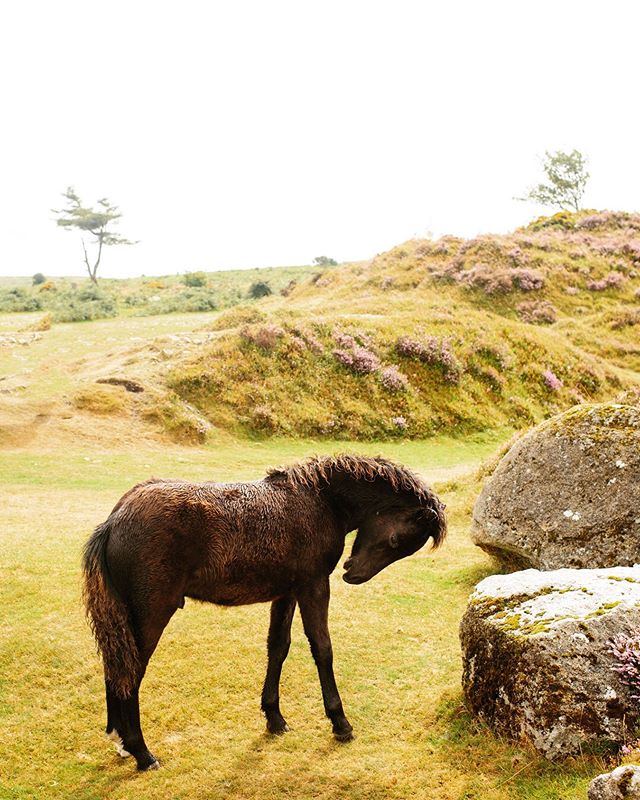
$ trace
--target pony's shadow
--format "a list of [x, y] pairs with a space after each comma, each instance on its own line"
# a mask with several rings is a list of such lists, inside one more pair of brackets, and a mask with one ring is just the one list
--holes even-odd
[[261, 794], [266, 797], [277, 796], [291, 791], [291, 786], [303, 781], [306, 788], [304, 796], [315, 796], [314, 783], [323, 797], [342, 800], [353, 792], [354, 782], [357, 782], [359, 795], [374, 800], [405, 800], [404, 795], [398, 794], [392, 787], [370, 775], [364, 779], [361, 773], [352, 778], [337, 776], [332, 769], [332, 760], [344, 752], [345, 748], [357, 747], [357, 740], [346, 744], [337, 742], [329, 736], [321, 742], [307, 747], [296, 754], [295, 765], [288, 765], [286, 773], [267, 771], [272, 750], [280, 745], [279, 738], [265, 732], [252, 740], [245, 751], [223, 777], [221, 782], [226, 798], [245, 798], [255, 792], [256, 776], [260, 776]]

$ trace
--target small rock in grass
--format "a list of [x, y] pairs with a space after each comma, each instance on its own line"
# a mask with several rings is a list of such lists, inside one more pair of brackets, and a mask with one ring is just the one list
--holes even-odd
[[611, 772], [599, 775], [591, 781], [588, 791], [588, 800], [640, 800], [640, 767], [635, 765], [622, 765]]

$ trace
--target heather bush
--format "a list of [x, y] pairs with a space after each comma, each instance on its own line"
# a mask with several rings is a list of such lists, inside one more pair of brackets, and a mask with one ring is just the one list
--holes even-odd
[[336, 343], [339, 347], [344, 348], [352, 348], [356, 346], [355, 338], [351, 335], [347, 334], [336, 328], [332, 333], [332, 337]]
[[398, 355], [415, 359], [440, 369], [446, 381], [452, 383], [458, 383], [462, 373], [462, 367], [452, 351], [451, 346], [451, 340], [447, 338], [440, 338], [433, 336], [427, 336], [424, 340], [413, 339], [407, 336], [402, 336], [395, 342], [395, 350]]
[[375, 354], [363, 347], [357, 345], [350, 350], [340, 349], [334, 349], [333, 354], [337, 361], [343, 366], [356, 374], [362, 375], [376, 372], [380, 366], [380, 360]]
[[640, 324], [640, 309], [631, 309], [627, 310], [624, 310], [616, 314], [611, 321], [610, 326], [613, 330], [618, 330], [634, 326]]
[[544, 277], [537, 271], [529, 269], [513, 270], [513, 278], [514, 284], [520, 288], [521, 290], [526, 292], [540, 290], [544, 285]]
[[405, 391], [408, 387], [409, 383], [407, 376], [400, 371], [397, 365], [391, 365], [383, 368], [379, 373], [380, 381], [384, 388], [393, 392]]
[[557, 310], [550, 301], [526, 301], [517, 305], [516, 310], [518, 317], [523, 321], [530, 324], [551, 324], [556, 322], [557, 318]]
[[575, 226], [576, 230], [622, 229], [640, 230], [640, 214], [636, 214], [627, 212], [616, 212], [606, 210], [601, 212], [590, 214], [581, 218], [576, 221]]
[[630, 691], [630, 695], [633, 700], [640, 700], [640, 631], [636, 631], [631, 635], [622, 633], [612, 639], [608, 643], [609, 652], [617, 659], [611, 669], [619, 674], [621, 682], [627, 686]]
[[391, 419], [391, 422], [394, 427], [401, 431], [406, 431], [408, 428], [408, 422], [404, 416], [396, 416]]
[[471, 349], [471, 354], [489, 361], [492, 365], [501, 370], [507, 369], [511, 367], [513, 362], [512, 358], [508, 351], [504, 347], [484, 342], [476, 342]]
[[586, 288], [591, 291], [603, 291], [609, 289], [619, 289], [624, 282], [625, 278], [622, 273], [615, 271], [611, 271], [602, 279], [594, 281], [589, 281]]
[[548, 369], [542, 372], [542, 376], [544, 383], [549, 390], [553, 391], [557, 391], [561, 389], [563, 385], [562, 380], [557, 377], [554, 372]]
[[285, 287], [283, 287], [280, 291], [281, 296], [288, 297], [296, 287], [298, 283], [295, 279], [291, 279]]
[[267, 352], [274, 350], [280, 340], [285, 334], [284, 329], [276, 324], [264, 324], [266, 325], [243, 326], [239, 332], [241, 339]]
[[305, 343], [309, 350], [317, 354], [320, 354], [324, 352], [324, 347], [321, 341], [311, 332], [304, 328], [296, 327], [290, 328], [295, 337], [302, 339]]
[[464, 261], [456, 256], [441, 273], [434, 273], [434, 278], [456, 283], [463, 287], [482, 290], [486, 295], [507, 294], [517, 289], [527, 292], [541, 289], [544, 285], [544, 277], [540, 272], [528, 268], [493, 266], [485, 262], [476, 263], [468, 269], [464, 269]]

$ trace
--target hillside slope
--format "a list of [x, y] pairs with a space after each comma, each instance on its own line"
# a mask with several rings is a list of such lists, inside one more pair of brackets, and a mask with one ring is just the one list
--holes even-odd
[[44, 438], [137, 441], [167, 436], [186, 442], [200, 442], [224, 432], [234, 435], [384, 439], [524, 427], [583, 400], [637, 399], [640, 382], [640, 215], [606, 212], [544, 217], [510, 235], [410, 241], [366, 262], [336, 267], [302, 278], [283, 293], [216, 312], [150, 315], [50, 325], [36, 313], [0, 315], [0, 444], [15, 446]]
[[447, 236], [437, 241], [410, 241], [366, 263], [336, 269], [299, 287], [287, 296], [222, 314], [212, 326], [222, 334], [194, 356], [185, 359], [169, 372], [168, 385], [178, 396], [192, 404], [215, 425], [238, 432], [351, 437], [427, 436], [437, 432], [465, 432], [503, 425], [524, 426], [584, 400], [606, 400], [633, 390], [640, 382], [640, 344], [637, 336], [640, 314], [640, 215], [609, 212], [572, 214], [563, 212], [505, 236], [489, 235], [466, 241]]

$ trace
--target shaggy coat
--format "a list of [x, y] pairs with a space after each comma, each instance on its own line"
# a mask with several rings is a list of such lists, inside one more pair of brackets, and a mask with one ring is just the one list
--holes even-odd
[[410, 470], [381, 458], [345, 455], [311, 459], [293, 466], [271, 470], [264, 479], [253, 482], [226, 484], [151, 479], [135, 486], [120, 499], [106, 521], [98, 526], [86, 545], [84, 556], [84, 597], [90, 622], [104, 663], [107, 703], [107, 734], [116, 739], [121, 754], [134, 754], [140, 770], [159, 766], [144, 742], [139, 721], [138, 691], [146, 666], [170, 617], [189, 598], [227, 606], [261, 602], [272, 602], [268, 647], [268, 667], [261, 701], [269, 730], [277, 734], [288, 730], [279, 708], [279, 676], [289, 648], [291, 620], [298, 604], [318, 669], [326, 711], [337, 739], [350, 739], [352, 728], [345, 716], [333, 675], [331, 643], [328, 629], [329, 577], [343, 552], [346, 533], [358, 529], [350, 558], [345, 563], [344, 581], [354, 584], [365, 582], [390, 563], [416, 551], [430, 539], [436, 548], [447, 532], [443, 507], [431, 490]]

